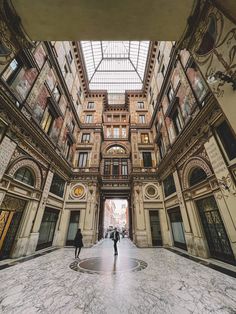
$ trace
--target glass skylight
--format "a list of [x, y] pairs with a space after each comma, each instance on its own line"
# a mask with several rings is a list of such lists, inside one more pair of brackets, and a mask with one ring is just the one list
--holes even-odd
[[88, 78], [90, 90], [107, 90], [108, 93], [123, 93], [127, 90], [141, 90], [143, 86], [143, 82], [149, 47], [149, 41], [81, 41], [80, 43], [82, 48], [84, 60]]

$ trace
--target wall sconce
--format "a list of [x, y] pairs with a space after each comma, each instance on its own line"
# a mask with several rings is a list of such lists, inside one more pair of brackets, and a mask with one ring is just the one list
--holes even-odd
[[224, 82], [231, 83], [234, 91], [235, 89], [236, 91], [236, 76], [231, 76], [227, 75], [220, 71], [218, 71], [209, 76], [207, 80], [209, 84], [213, 84], [214, 83], [218, 80], [220, 80]]

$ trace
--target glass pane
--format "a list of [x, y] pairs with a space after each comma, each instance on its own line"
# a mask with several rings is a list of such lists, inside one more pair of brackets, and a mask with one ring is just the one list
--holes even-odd
[[175, 242], [184, 243], [185, 245], [185, 239], [183, 231], [183, 223], [181, 222], [172, 222], [171, 224], [172, 228], [173, 236]]
[[91, 90], [106, 90], [110, 93], [123, 93], [127, 90], [138, 90], [142, 89], [149, 46], [149, 41], [81, 41], [81, 46], [82, 50], [89, 82], [89, 86]]

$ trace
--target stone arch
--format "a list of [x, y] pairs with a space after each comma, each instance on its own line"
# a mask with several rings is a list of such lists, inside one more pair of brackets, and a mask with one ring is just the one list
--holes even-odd
[[185, 163], [185, 164], [183, 168], [182, 176], [183, 188], [186, 189], [190, 187], [189, 182], [189, 176], [191, 172], [194, 168], [198, 167], [204, 170], [207, 176], [207, 177], [212, 175], [212, 171], [210, 167], [207, 162], [203, 159], [199, 157], [194, 157]]
[[30, 159], [21, 159], [14, 163], [10, 168], [8, 172], [9, 175], [13, 177], [17, 170], [23, 167], [26, 167], [30, 169], [33, 173], [35, 177], [35, 183], [34, 187], [38, 189], [40, 189], [42, 180], [42, 177], [40, 169], [36, 162]]
[[127, 155], [131, 152], [130, 151], [129, 147], [123, 143], [122, 144], [118, 143], [110, 143], [106, 145], [103, 149], [102, 154], [105, 155], [106, 155], [108, 150], [113, 147], [117, 146], [123, 148], [125, 151], [125, 155]]

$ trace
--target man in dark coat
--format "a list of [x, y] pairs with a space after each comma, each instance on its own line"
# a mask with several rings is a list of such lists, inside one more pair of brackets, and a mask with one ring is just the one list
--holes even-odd
[[76, 235], [74, 239], [75, 253], [75, 258], [79, 258], [79, 256], [82, 246], [83, 248], [83, 243], [82, 239], [83, 237], [81, 233], [81, 229], [78, 229]]
[[117, 228], [115, 228], [113, 233], [112, 235], [112, 239], [114, 242], [114, 255], [118, 255], [117, 246], [117, 242], [120, 241], [120, 235], [118, 231], [117, 232]]

